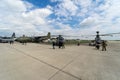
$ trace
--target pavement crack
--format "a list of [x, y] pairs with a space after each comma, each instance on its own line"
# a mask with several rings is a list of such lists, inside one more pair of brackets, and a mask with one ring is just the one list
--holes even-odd
[[[62, 72], [66, 74], [79, 80], [80, 80], [82, 79], [70, 73], [63, 70], [64, 68], [68, 66], [68, 65], [74, 61], [74, 59], [72, 60], [66, 65], [61, 69], [50, 64], [46, 62], [44, 62], [44, 61], [37, 58], [31, 55], [27, 54], [27, 53], [20, 50], [16, 48], [9, 46], [9, 48], [11, 48], [29, 57], [33, 58], [33, 59], [45, 64], [48, 66], [49, 66], [59, 71], [56, 72], [56, 73], [51, 76], [48, 80], [50, 80], [57, 74], [61, 71]], [[7, 45], [7, 47], [8, 47], [8, 46]]]

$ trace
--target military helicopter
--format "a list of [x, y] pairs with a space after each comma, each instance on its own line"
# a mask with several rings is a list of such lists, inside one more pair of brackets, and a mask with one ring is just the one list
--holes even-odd
[[[86, 39], [88, 39], [90, 37], [95, 37], [95, 39], [93, 40], [89, 40], [89, 46], [96, 46], [97, 44], [101, 44], [103, 40], [102, 40], [100, 36], [108, 36], [112, 37], [117, 34], [120, 34], [120, 32], [116, 33], [111, 33], [103, 34], [99, 34], [99, 31], [96, 31], [96, 35], [80, 35], [76, 36], [68, 35], [60, 35], [65, 38], [65, 37], [70, 38], [68, 37], [72, 38], [70, 37], [75, 38], [73, 39], [83, 37]], [[58, 35], [50, 35], [53, 37], [58, 37]], [[80, 40], [78, 39], [76, 39], [76, 40]]]
[[[100, 36], [104, 36], [109, 36], [113, 37], [113, 35], [118, 34], [120, 34], [120, 32], [116, 33], [101, 34], [101, 35], [99, 33], [99, 31], [96, 31], [97, 34], [94, 41], [93, 39], [89, 44], [89, 46], [95, 46], [98, 50], [100, 46], [100, 45], [104, 40], [101, 39]], [[95, 36], [95, 35], [94, 34], [94, 36]]]

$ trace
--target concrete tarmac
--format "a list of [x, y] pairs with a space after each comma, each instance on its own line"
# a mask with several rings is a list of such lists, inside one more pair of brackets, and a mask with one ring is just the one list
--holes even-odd
[[64, 49], [58, 49], [57, 46], [55, 50], [53, 50], [51, 45], [45, 45], [41, 44], [29, 43], [27, 45], [23, 45], [19, 43], [16, 43], [12, 45], [5, 43], [0, 43], [0, 80], [120, 80], [120, 55], [120, 42], [110, 41], [112, 42], [108, 42], [107, 51], [96, 50], [94, 47], [86, 46], [82, 45], [78, 46], [75, 45], [71, 46], [66, 46], [66, 48]]

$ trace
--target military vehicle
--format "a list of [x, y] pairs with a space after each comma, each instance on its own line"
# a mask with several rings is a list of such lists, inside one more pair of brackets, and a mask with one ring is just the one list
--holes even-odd
[[15, 33], [13, 33], [11, 37], [0, 37], [0, 41], [1, 43], [5, 43], [14, 42], [16, 38], [15, 35]]

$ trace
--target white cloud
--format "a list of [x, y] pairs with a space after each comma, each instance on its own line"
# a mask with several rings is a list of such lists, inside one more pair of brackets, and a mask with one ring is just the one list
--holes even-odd
[[82, 8], [86, 8], [91, 6], [91, 1], [93, 0], [84, 0], [86, 1], [80, 0], [73, 0], [73, 2], [77, 5], [81, 6]]
[[[29, 3], [24, 2], [20, 0], [1, 0], [0, 5], [0, 14], [1, 12], [0, 16], [1, 20], [0, 21], [1, 22], [0, 25], [1, 25], [0, 27], [0, 31], [1, 33], [3, 29], [7, 31], [4, 32], [16, 32], [16, 34], [20, 35], [24, 34], [28, 35], [32, 35], [34, 33], [40, 33], [51, 29], [48, 28], [52, 28], [48, 25], [47, 21], [47, 17], [53, 12], [51, 11], [49, 6], [46, 8], [39, 9], [35, 9], [30, 11], [28, 11], [28, 7], [29, 8], [33, 7], [33, 5]], [[44, 31], [41, 31], [42, 30]]]
[[96, 18], [90, 17], [89, 17], [85, 19], [79, 24], [82, 26], [89, 27], [93, 25], [94, 23], [95, 25]]
[[24, 22], [38, 25], [42, 25], [46, 24], [46, 19], [45, 18], [49, 16], [52, 12], [52, 11], [46, 8], [42, 9], [37, 9], [26, 13], [26, 12], [22, 14]]
[[55, 14], [59, 16], [62, 16], [67, 17], [75, 15], [78, 9], [78, 8], [73, 1], [69, 0], [65, 0], [61, 1], [61, 3], [57, 5], [57, 7], [55, 11], [56, 13]]
[[[104, 0], [104, 3], [98, 6], [98, 2], [101, 0], [97, 0], [97, 2], [96, 3], [92, 3], [92, 0], [50, 0], [53, 2], [57, 1], [61, 2], [54, 7], [50, 6], [48, 6], [44, 8], [41, 8], [31, 9], [35, 6], [27, 2], [23, 2], [22, 0], [1, 0], [0, 3], [0, 32], [4, 32], [2, 31], [9, 32], [17, 32], [15, 33], [20, 35], [25, 34], [30, 35], [37, 34], [45, 34], [50, 31], [54, 34], [63, 34], [78, 35], [82, 34], [83, 35], [91, 34], [95, 34], [96, 30], [98, 30], [102, 33], [104, 33], [119, 32], [120, 30], [120, 9], [120, 1], [118, 0]], [[75, 20], [79, 22], [74, 24], [74, 25], [79, 26], [81, 27], [74, 27], [73, 29], [73, 25], [70, 23], [68, 23], [66, 22], [70, 20]], [[53, 17], [53, 19], [49, 18], [48, 18], [51, 14], [55, 14], [56, 18]]]

